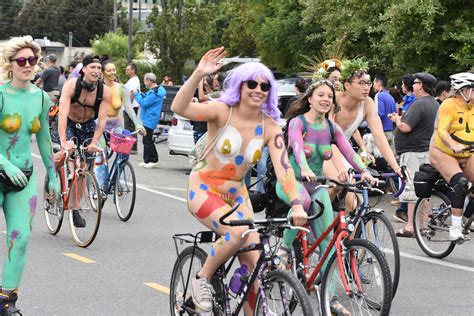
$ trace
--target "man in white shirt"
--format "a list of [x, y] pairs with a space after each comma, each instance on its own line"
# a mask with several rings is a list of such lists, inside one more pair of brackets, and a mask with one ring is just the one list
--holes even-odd
[[[140, 80], [137, 74], [137, 68], [136, 64], [132, 63], [127, 65], [125, 72], [129, 79], [125, 85], [128, 90], [130, 94], [130, 98], [132, 102], [132, 107], [137, 115], [139, 109], [139, 105], [134, 99], [134, 92], [140, 92]], [[125, 111], [123, 111], [124, 117], [125, 128], [131, 131], [134, 130], [134, 123]], [[137, 142], [135, 142], [130, 153], [133, 154], [137, 154]], [[133, 137], [137, 138], [136, 133]]]

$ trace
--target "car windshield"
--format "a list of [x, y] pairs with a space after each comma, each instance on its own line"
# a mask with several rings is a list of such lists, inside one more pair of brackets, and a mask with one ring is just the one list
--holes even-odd
[[278, 92], [281, 93], [289, 93], [287, 94], [295, 93], [295, 84], [298, 79], [299, 78], [289, 78], [285, 79], [277, 80], [278, 86]]

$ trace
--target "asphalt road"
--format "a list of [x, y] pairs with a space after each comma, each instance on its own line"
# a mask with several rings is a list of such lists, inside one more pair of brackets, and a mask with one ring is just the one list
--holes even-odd
[[[57, 237], [48, 234], [42, 210], [38, 204], [27, 263], [17, 305], [25, 315], [169, 315], [168, 290], [170, 276], [176, 254], [171, 236], [176, 233], [195, 232], [204, 228], [188, 213], [185, 202], [187, 179], [185, 172], [189, 167], [187, 158], [168, 155], [166, 142], [158, 145], [162, 168], [150, 170], [139, 168], [140, 156], [132, 156], [138, 183], [137, 200], [134, 213], [128, 223], [119, 221], [111, 201], [107, 201], [98, 235], [93, 244], [85, 250], [75, 246], [68, 225], [64, 225]], [[419, 248], [415, 239], [399, 239], [402, 255], [401, 277], [398, 292], [392, 304], [392, 315], [474, 315], [474, 241], [457, 247], [450, 256], [442, 260], [428, 258]], [[36, 155], [35, 168], [40, 189], [44, 174], [44, 167]], [[394, 209], [386, 198], [381, 205], [391, 220]], [[5, 236], [4, 220], [2, 216], [0, 229]], [[0, 255], [5, 256], [7, 247], [0, 247]], [[393, 222], [396, 229], [403, 225]]]

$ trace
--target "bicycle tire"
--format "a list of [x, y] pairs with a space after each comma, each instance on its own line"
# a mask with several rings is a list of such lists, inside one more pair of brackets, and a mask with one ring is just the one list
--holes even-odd
[[[97, 180], [93, 174], [87, 170], [80, 170], [77, 177], [71, 185], [72, 187], [71, 194], [75, 195], [79, 198], [80, 197], [78, 213], [85, 221], [85, 227], [78, 227], [74, 226], [73, 213], [74, 202], [69, 202], [72, 203], [71, 211], [69, 215], [69, 221], [73, 238], [77, 245], [83, 248], [88, 247], [94, 240], [97, 234], [100, 225], [102, 205], [101, 200], [102, 200]], [[81, 179], [84, 181], [86, 190], [81, 194], [77, 194], [76, 191]], [[76, 196], [71, 196], [71, 199]], [[86, 204], [80, 202], [86, 202]], [[85, 216], [88, 219], [84, 219]]]
[[[266, 300], [271, 315], [282, 315], [286, 314], [285, 311], [291, 312], [291, 315], [306, 315], [310, 316], [314, 315], [309, 298], [303, 286], [295, 276], [295, 275], [288, 271], [280, 270], [274, 270], [265, 275], [264, 283], [266, 298], [263, 298], [260, 291], [258, 292], [254, 311], [254, 315], [265, 315], [265, 311], [263, 309], [264, 304], [263, 300]], [[283, 302], [289, 302], [289, 306], [282, 306], [277, 310], [277, 304], [282, 303]], [[270, 292], [275, 288], [275, 284], [277, 289], [276, 293]], [[288, 294], [284, 300], [281, 295], [288, 293]], [[286, 287], [282, 288], [283, 283], [287, 283]]]
[[[367, 227], [370, 222], [373, 222], [372, 228], [377, 228], [377, 232], [381, 232], [380, 228], [385, 227], [385, 231], [389, 236], [380, 236], [383, 234], [377, 234], [375, 230], [369, 231], [366, 228], [366, 235], [367, 239], [377, 246], [383, 253], [389, 265], [392, 278], [392, 297], [395, 297], [398, 286], [400, 274], [400, 253], [399, 246], [395, 231], [388, 218], [383, 213], [379, 213], [374, 211], [375, 212], [368, 212], [362, 219]], [[356, 229], [355, 238], [362, 238], [362, 229], [359, 223]]]
[[[120, 163], [120, 168], [117, 168], [115, 177], [114, 192], [114, 202], [117, 214], [120, 219], [125, 222], [129, 220], [132, 215], [134, 208], [136, 196], [136, 178], [132, 164], [128, 161], [124, 161]], [[131, 193], [131, 202], [127, 205], [126, 203], [122, 204], [121, 201], [124, 201]], [[127, 170], [129, 170], [129, 175], [127, 175]]]
[[[46, 195], [48, 191], [48, 187], [49, 177], [46, 175], [43, 190], [43, 207], [47, 229], [50, 234], [55, 235], [60, 231], [62, 225], [64, 214], [64, 208], [63, 201], [61, 196], [57, 197], [54, 204], [50, 204], [46, 199]], [[56, 172], [56, 177], [60, 179], [60, 176], [58, 172]], [[60, 183], [60, 181], [57, 182]]]
[[[350, 294], [346, 294], [339, 272], [339, 267], [337, 259], [337, 253], [333, 254], [329, 261], [322, 281], [321, 290], [321, 298], [323, 315], [331, 315], [331, 302], [334, 298], [349, 311], [351, 315], [388, 315], [390, 311], [392, 296], [391, 276], [389, 267], [381, 251], [373, 244], [367, 240], [357, 239], [343, 241], [343, 248], [342, 259], [344, 263], [342, 268], [350, 289]], [[357, 278], [361, 279], [361, 289], [359, 289], [355, 283], [354, 273], [348, 267], [352, 267], [351, 263], [356, 264], [357, 272]], [[373, 285], [380, 285], [379, 296], [375, 293], [369, 297], [368, 289]], [[374, 269], [373, 273], [362, 269], [366, 266]], [[373, 268], [374, 263], [379, 265]], [[335, 288], [339, 285], [339, 289]], [[362, 281], [362, 278], [367, 281]]]
[[[451, 224], [451, 204], [449, 198], [444, 194], [435, 190], [432, 193], [430, 198], [419, 198], [415, 204], [414, 217], [414, 229], [417, 242], [420, 247], [428, 256], [441, 259], [449, 255], [454, 250], [456, 243], [449, 240], [449, 227]], [[428, 222], [424, 220], [428, 218]], [[423, 226], [419, 224], [423, 222]]]
[[193, 265], [197, 262], [200, 266], [199, 269], [191, 271], [190, 278], [193, 278], [202, 266], [203, 266], [207, 256], [205, 251], [198, 247], [190, 246], [181, 251], [173, 267], [170, 284], [170, 293], [169, 297], [170, 301], [170, 315], [186, 315], [180, 313], [181, 309], [188, 315], [199, 315], [199, 313], [194, 312], [183, 304], [188, 301], [192, 302], [191, 293], [191, 284], [189, 279], [188, 287], [186, 293], [186, 298], [182, 297], [185, 288], [189, 270], [190, 267], [185, 266], [186, 262], [190, 260], [193, 256], [193, 250], [194, 254]]

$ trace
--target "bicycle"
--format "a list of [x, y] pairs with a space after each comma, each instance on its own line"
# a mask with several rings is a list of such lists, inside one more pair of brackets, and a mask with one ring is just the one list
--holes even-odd
[[[113, 201], [118, 217], [124, 222], [129, 220], [132, 215], [134, 208], [136, 196], [136, 178], [133, 166], [129, 161], [129, 154], [136, 138], [129, 136], [138, 133], [138, 131], [126, 135], [105, 130], [104, 135], [107, 144], [106, 149], [106, 157], [107, 161], [115, 155], [112, 165], [107, 167], [109, 168], [108, 176], [104, 184], [104, 188], [101, 188], [101, 209], [109, 195], [113, 195]], [[130, 196], [130, 202], [128, 199]]]
[[[238, 315], [251, 291], [252, 285], [258, 279], [259, 289], [257, 294], [254, 315], [312, 315], [313, 313], [309, 299], [301, 283], [290, 272], [276, 269], [280, 259], [271, 253], [269, 245], [269, 239], [273, 232], [287, 228], [305, 230], [305, 228], [292, 226], [287, 218], [255, 220], [233, 220], [225, 223], [225, 219], [235, 212], [239, 205], [238, 203], [226, 214], [220, 218], [220, 224], [231, 226], [248, 226], [249, 230], [244, 233], [242, 237], [251, 232], [258, 232], [260, 236], [260, 242], [241, 249], [227, 263], [222, 265], [215, 273], [211, 282], [215, 291], [213, 309], [213, 315]], [[173, 268], [170, 289], [170, 309], [171, 315], [199, 315], [194, 309], [194, 304], [189, 293], [189, 281], [201, 268], [207, 257], [206, 253], [198, 244], [215, 242], [219, 237], [213, 231], [203, 231], [196, 234], [177, 234], [173, 237], [178, 258]], [[238, 254], [249, 251], [260, 251], [260, 256], [255, 267], [246, 280], [243, 287], [234, 295], [231, 291], [231, 284], [226, 284], [226, 279]], [[178, 248], [178, 242], [194, 244], [180, 252]], [[231, 298], [236, 298], [236, 306], [231, 310]]]
[[[400, 254], [397, 236], [391, 223], [382, 209], [376, 208], [369, 203], [369, 191], [379, 193], [380, 197], [384, 194], [381, 190], [360, 185], [357, 189], [364, 199], [358, 203], [358, 211], [353, 213], [353, 222], [356, 227], [354, 237], [369, 240], [381, 250], [385, 257], [389, 265], [392, 278], [392, 295], [395, 297], [398, 287], [400, 272]], [[380, 174], [375, 174], [375, 177], [384, 179], [391, 178], [399, 178], [398, 174], [394, 173], [384, 173]], [[404, 191], [405, 185], [405, 181], [401, 178], [401, 184], [396, 192], [392, 193], [393, 197], [397, 197]], [[407, 175], [406, 167], [402, 167], [402, 174]], [[354, 174], [353, 179], [360, 179], [360, 174]], [[383, 185], [386, 181], [381, 181], [378, 185]]]
[[[414, 216], [414, 229], [417, 242], [420, 247], [428, 256], [441, 259], [449, 255], [454, 249], [456, 245], [461, 243], [449, 240], [449, 228], [451, 225], [451, 203], [449, 195], [454, 194], [453, 190], [447, 182], [439, 175], [428, 197], [419, 197], [415, 205]], [[474, 214], [471, 214], [464, 226], [463, 234], [469, 235], [471, 231], [471, 226], [474, 220]], [[474, 194], [474, 184], [471, 182], [470, 195]], [[474, 152], [474, 146], [466, 147], [466, 151]]]
[[[47, 192], [48, 184], [48, 176], [45, 180], [44, 191], [44, 203], [43, 205], [47, 228], [50, 234], [55, 235], [59, 233], [63, 220], [65, 211], [70, 210], [69, 221], [72, 234], [74, 240], [77, 245], [84, 248], [92, 244], [97, 234], [99, 228], [101, 217], [101, 200], [98, 184], [94, 175], [86, 167], [82, 167], [81, 163], [87, 160], [86, 155], [86, 148], [83, 144], [78, 147], [76, 144], [73, 148], [73, 154], [69, 155], [69, 151], [65, 151], [60, 167], [56, 171], [57, 180], [60, 185], [60, 197], [52, 200], [50, 196]], [[77, 227], [74, 223], [74, 216], [78, 216], [85, 220], [85, 227]], [[68, 163], [71, 159], [74, 163], [75, 171], [70, 174]], [[60, 149], [55, 149], [56, 153]]]
[[[390, 311], [392, 296], [392, 285], [389, 265], [380, 249], [371, 242], [363, 239], [352, 239], [360, 216], [345, 215], [344, 198], [348, 192], [358, 193], [357, 186], [366, 185], [365, 180], [353, 183], [342, 183], [326, 177], [317, 177], [316, 181], [323, 184], [315, 183], [315, 191], [324, 188], [330, 187], [329, 183], [341, 186], [342, 190], [337, 215], [329, 227], [309, 246], [307, 233], [300, 231], [293, 245], [294, 253], [289, 256], [289, 265], [294, 274], [302, 281], [307, 291], [315, 292], [321, 304], [321, 311], [323, 315], [332, 315], [331, 306], [335, 299], [343, 306], [350, 311], [351, 315], [370, 315], [375, 312], [386, 316]], [[318, 263], [314, 267], [310, 262], [320, 244], [332, 231], [334, 234], [324, 253], [319, 255]], [[334, 246], [337, 251], [329, 258], [325, 273], [322, 273], [322, 267]], [[320, 209], [316, 219], [324, 213], [324, 206], [318, 201], [314, 201]], [[378, 286], [376, 290], [371, 289], [372, 286]], [[310, 265], [313, 270], [310, 275]]]

